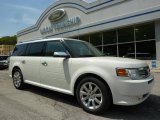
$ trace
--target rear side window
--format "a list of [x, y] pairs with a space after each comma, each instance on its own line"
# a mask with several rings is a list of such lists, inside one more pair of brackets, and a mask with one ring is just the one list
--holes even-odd
[[53, 56], [53, 53], [56, 52], [66, 52], [66, 50], [60, 41], [54, 41], [50, 42], [47, 42], [45, 54], [45, 56]]
[[25, 52], [27, 47], [27, 44], [22, 44], [20, 45], [16, 45], [16, 47], [15, 47], [13, 52], [12, 55], [13, 56], [25, 56]]
[[37, 42], [39, 43], [34, 43], [28, 44], [27, 52], [27, 56], [43, 56], [43, 51], [44, 43], [42, 42]]

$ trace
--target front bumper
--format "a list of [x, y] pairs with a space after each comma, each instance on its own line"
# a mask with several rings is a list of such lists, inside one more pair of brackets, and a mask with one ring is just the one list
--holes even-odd
[[152, 75], [147, 78], [142, 80], [119, 80], [118, 84], [117, 82], [116, 93], [116, 97], [115, 94], [113, 100], [114, 104], [123, 105], [135, 105], [140, 103], [147, 99], [149, 96], [154, 84], [154, 77]]

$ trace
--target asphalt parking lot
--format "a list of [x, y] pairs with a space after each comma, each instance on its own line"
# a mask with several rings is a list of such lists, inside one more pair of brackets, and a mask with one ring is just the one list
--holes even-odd
[[75, 98], [71, 96], [52, 91], [36, 87], [31, 86], [22, 91], [18, 90], [17, 90], [13, 87], [11, 78], [9, 78], [8, 73], [8, 71], [4, 70], [0, 72], [0, 120], [108, 120], [112, 119], [129, 120], [159, 120], [160, 118], [160, 73], [155, 73], [155, 78], [156, 80], [154, 88], [153, 88], [151, 96], [143, 103], [139, 105], [130, 107], [118, 106], [115, 105], [108, 111], [103, 115], [100, 116], [89, 114], [83, 111], [79, 106]]

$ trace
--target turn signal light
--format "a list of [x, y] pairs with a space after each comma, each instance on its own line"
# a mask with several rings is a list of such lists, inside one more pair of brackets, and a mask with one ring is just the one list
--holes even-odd
[[117, 76], [126, 77], [128, 77], [128, 71], [125, 69], [117, 69]]

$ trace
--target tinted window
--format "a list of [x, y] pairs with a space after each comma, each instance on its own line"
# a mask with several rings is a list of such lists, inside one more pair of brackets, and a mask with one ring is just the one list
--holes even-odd
[[149, 24], [140, 25], [135, 27], [136, 37], [136, 41], [146, 40], [151, 39], [155, 39], [155, 27], [154, 23], [147, 23]]
[[66, 40], [66, 42], [69, 47], [72, 51], [75, 56], [78, 57], [90, 57], [101, 56], [102, 55], [101, 52], [90, 44], [89, 43], [80, 41]]
[[74, 36], [74, 37], [71, 38], [73, 39], [79, 39], [79, 37], [78, 36]]
[[66, 52], [66, 50], [61, 43], [62, 42], [56, 41], [52, 41], [54, 42], [47, 42], [46, 49], [45, 56], [53, 56], [53, 53], [56, 52]]
[[103, 45], [102, 44], [102, 33], [94, 33], [96, 34], [91, 34], [90, 37], [90, 42], [95, 46]]
[[120, 29], [118, 31], [118, 39], [119, 43], [128, 42], [134, 41], [134, 27], [128, 27], [130, 28], [126, 28]]
[[135, 44], [133, 43], [128, 43], [126, 44], [120, 44], [118, 45], [119, 51], [119, 56], [122, 57], [135, 58]]
[[14, 49], [12, 56], [25, 56], [25, 53], [27, 45], [25, 44], [20, 44], [22, 45], [17, 45]]
[[32, 43], [28, 45], [27, 55], [30, 56], [43, 56], [43, 52], [42, 54], [44, 43], [40, 42], [38, 43]]
[[156, 43], [154, 39], [153, 41], [139, 42], [136, 43], [136, 53], [137, 59], [147, 60], [156, 59]]
[[116, 31], [106, 31], [108, 32], [104, 32], [103, 35], [103, 43], [104, 45], [109, 44], [113, 44], [117, 43], [117, 40]]
[[104, 55], [111, 56], [117, 56], [117, 45], [110, 45], [108, 46], [104, 46], [103, 49]]
[[102, 46], [99, 46], [95, 48], [99, 49], [98, 50], [102, 52]]
[[89, 35], [84, 35], [86, 36], [81, 36], [80, 35], [79, 40], [83, 40], [84, 41], [89, 42]]

